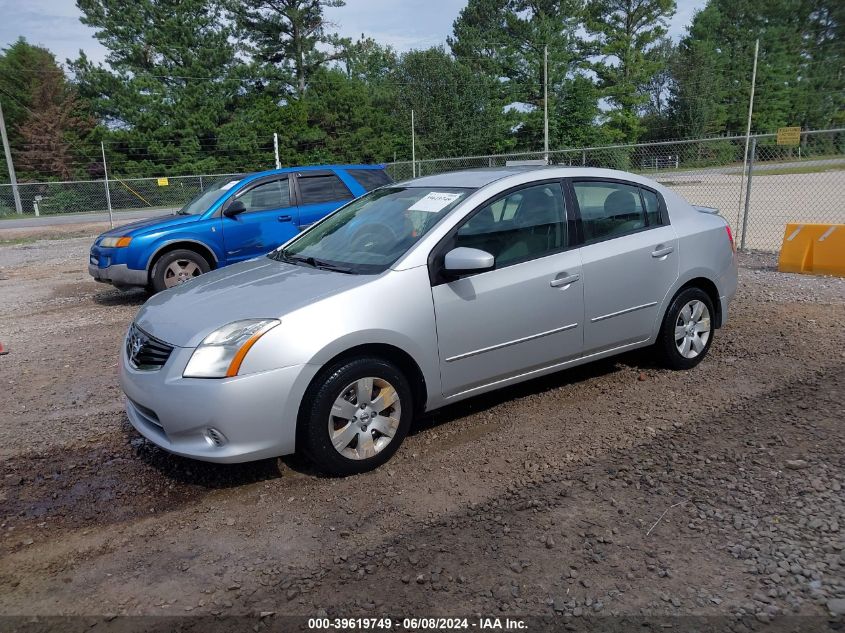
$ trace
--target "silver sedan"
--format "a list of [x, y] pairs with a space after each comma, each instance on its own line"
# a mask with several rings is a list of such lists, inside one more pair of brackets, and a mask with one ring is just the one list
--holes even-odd
[[172, 453], [208, 461], [237, 462], [303, 452], [325, 473], [350, 474], [378, 467], [395, 453], [417, 414], [492, 390], [636, 348], [647, 347], [670, 369], [691, 369], [707, 355], [716, 329], [724, 325], [737, 283], [736, 255], [729, 226], [714, 210], [694, 207], [670, 190], [642, 176], [612, 170], [552, 167], [480, 169], [425, 177], [380, 188], [343, 207], [268, 255], [207, 274], [148, 299], [129, 328], [123, 349], [120, 375], [130, 421], [143, 436]]

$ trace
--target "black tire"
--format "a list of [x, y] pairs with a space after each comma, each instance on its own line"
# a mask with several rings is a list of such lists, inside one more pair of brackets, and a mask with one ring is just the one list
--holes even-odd
[[166, 253], [155, 261], [150, 278], [150, 285], [152, 292], [158, 293], [168, 288], [167, 283], [168, 268], [175, 262], [188, 262], [194, 264], [199, 271], [194, 276], [208, 272], [211, 268], [209, 262], [201, 255], [191, 250], [183, 249], [178, 249]]
[[[687, 370], [694, 367], [703, 360], [710, 348], [715, 330], [715, 319], [716, 315], [713, 304], [708, 294], [698, 287], [690, 287], [679, 292], [672, 301], [664, 317], [658, 337], [655, 345], [661, 364], [668, 368], [676, 370]], [[706, 306], [710, 327], [708, 335], [702, 350], [693, 358], [685, 357], [678, 348], [675, 337], [675, 330], [684, 307], [695, 301], [699, 301]]]
[[[325, 368], [313, 381], [306, 392], [299, 412], [297, 446], [319, 471], [330, 475], [343, 476], [365, 472], [378, 467], [388, 461], [397, 450], [407, 434], [413, 417], [414, 406], [412, 393], [407, 380], [401, 371], [390, 362], [376, 357], [366, 357], [354, 359], [341, 360]], [[358, 380], [372, 377], [394, 388], [400, 405], [399, 422], [392, 436], [374, 456], [355, 459], [343, 454], [332, 444], [329, 428], [330, 418], [339, 430], [346, 428], [343, 417], [330, 417], [335, 401], [348, 393], [346, 389]], [[370, 436], [376, 438], [375, 442], [388, 438], [377, 431], [370, 429]], [[354, 439], [345, 451], [357, 451], [358, 439]], [[356, 416], [367, 411], [358, 411], [359, 405], [356, 396], [349, 400], [355, 403]], [[360, 422], [350, 421], [350, 425], [360, 428]]]

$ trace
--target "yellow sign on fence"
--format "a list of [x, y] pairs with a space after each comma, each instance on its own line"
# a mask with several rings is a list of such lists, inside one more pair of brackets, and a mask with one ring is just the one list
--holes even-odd
[[777, 145], [800, 145], [801, 135], [801, 127], [783, 127], [778, 129], [777, 134]]
[[164, 178], [158, 178], [157, 181], [158, 186], [162, 187], [167, 186], [169, 185], [169, 181], [167, 177], [162, 177]]

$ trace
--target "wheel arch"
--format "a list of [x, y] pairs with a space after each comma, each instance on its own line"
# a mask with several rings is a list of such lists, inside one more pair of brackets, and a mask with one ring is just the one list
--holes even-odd
[[670, 306], [672, 301], [680, 293], [686, 289], [695, 287], [704, 291], [710, 299], [715, 312], [714, 328], [719, 329], [722, 323], [722, 308], [718, 289], [715, 283], [707, 277], [700, 276], [689, 280], [677, 289], [669, 303]]
[[666, 294], [655, 321], [651, 342], [656, 341], [668, 310], [679, 293], [691, 287], [697, 287], [703, 290], [711, 300], [714, 308], [714, 329], [720, 328], [722, 324], [722, 304], [717, 284], [706, 270], [699, 269], [691, 272], [686, 276], [677, 280], [675, 284]]
[[186, 239], [182, 239], [174, 240], [158, 245], [156, 249], [148, 259], [146, 268], [147, 272], [148, 281], [151, 279], [153, 268], [156, 262], [163, 256], [172, 251], [182, 249], [193, 251], [204, 258], [208, 262], [210, 269], [214, 269], [218, 267], [218, 260], [217, 256], [211, 248], [206, 244], [198, 240]]
[[[381, 358], [390, 362], [397, 366], [407, 379], [411, 388], [414, 401], [414, 410], [418, 413], [424, 411], [428, 396], [428, 387], [422, 370], [417, 362], [409, 353], [394, 345], [386, 343], [364, 343], [346, 349], [334, 355], [323, 364], [324, 368], [333, 365], [342, 360], [358, 358], [369, 356]], [[310, 382], [306, 391], [319, 378], [320, 372]]]

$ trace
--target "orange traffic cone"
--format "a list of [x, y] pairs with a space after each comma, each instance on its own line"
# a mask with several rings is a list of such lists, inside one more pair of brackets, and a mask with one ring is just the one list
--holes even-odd
[[0, 343], [0, 356], [8, 354], [9, 352], [8, 348], [1, 342]]

